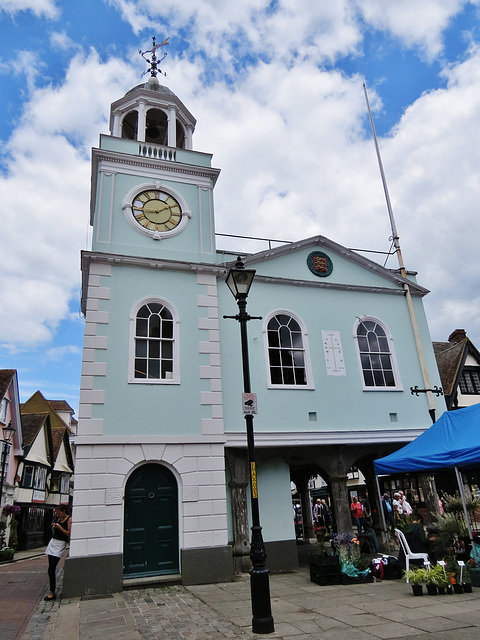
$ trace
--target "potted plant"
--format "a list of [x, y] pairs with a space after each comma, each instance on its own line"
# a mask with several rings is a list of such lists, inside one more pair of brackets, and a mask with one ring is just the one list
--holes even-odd
[[14, 549], [10, 547], [4, 547], [4, 548], [0, 550], [0, 561], [9, 561], [13, 560], [15, 552], [15, 549]]
[[421, 567], [421, 568], [410, 569], [403, 572], [403, 579], [412, 586], [413, 595], [418, 596], [423, 595], [423, 590], [422, 585], [426, 582], [427, 578], [426, 574], [427, 572], [426, 568]]
[[438, 593], [445, 594], [445, 587], [448, 581], [443, 569], [440, 565], [433, 565], [430, 569], [426, 574], [426, 583], [427, 591], [428, 595], [437, 595]]
[[[450, 582], [450, 578], [443, 567], [439, 565], [436, 565], [431, 568], [431, 573], [433, 573], [435, 582], [437, 586], [438, 594], [440, 595], [444, 595], [449, 592], [447, 587], [451, 584]], [[452, 591], [451, 586], [450, 588], [450, 594]]]

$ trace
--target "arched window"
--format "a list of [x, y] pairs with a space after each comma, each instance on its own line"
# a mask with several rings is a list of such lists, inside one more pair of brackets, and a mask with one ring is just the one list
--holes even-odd
[[122, 138], [125, 138], [133, 140], [137, 140], [138, 118], [138, 114], [137, 110], [133, 110], [126, 114], [122, 122]]
[[299, 320], [287, 312], [276, 312], [266, 322], [266, 341], [268, 368], [269, 384], [274, 387], [281, 386], [312, 388], [311, 382], [312, 378], [308, 352], [306, 332]]
[[138, 305], [131, 317], [131, 329], [130, 372], [129, 381], [162, 382], [179, 382], [178, 361], [178, 349], [177, 322], [173, 310], [163, 301], [156, 299], [150, 299]]
[[389, 390], [402, 388], [396, 362], [392, 339], [387, 327], [377, 319], [370, 317], [363, 317], [356, 322], [355, 335], [363, 379], [364, 389], [385, 389]]

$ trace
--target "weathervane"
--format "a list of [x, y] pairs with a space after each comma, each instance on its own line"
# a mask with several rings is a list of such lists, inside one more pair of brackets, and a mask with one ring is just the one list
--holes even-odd
[[[150, 66], [150, 69], [146, 71], [141, 75], [147, 74], [149, 70], [152, 77], [156, 77], [158, 72], [166, 77], [166, 73], [161, 71], [158, 65], [167, 57], [167, 51], [160, 60], [157, 60], [156, 54], [156, 50], [161, 47], [169, 44], [169, 36], [160, 44], [156, 44], [156, 37], [152, 37], [152, 49], [143, 52], [139, 49], [139, 54], [143, 57]], [[145, 56], [151, 52], [152, 55], [150, 59]]]

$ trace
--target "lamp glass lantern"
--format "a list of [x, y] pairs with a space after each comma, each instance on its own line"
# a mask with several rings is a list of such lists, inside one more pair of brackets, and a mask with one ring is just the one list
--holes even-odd
[[12, 441], [15, 430], [12, 425], [12, 424], [11, 420], [8, 425], [2, 428], [3, 434], [3, 441], [9, 445]]
[[256, 272], [254, 269], [244, 269], [244, 263], [238, 257], [234, 268], [230, 269], [226, 279], [226, 283], [236, 300], [247, 297]]

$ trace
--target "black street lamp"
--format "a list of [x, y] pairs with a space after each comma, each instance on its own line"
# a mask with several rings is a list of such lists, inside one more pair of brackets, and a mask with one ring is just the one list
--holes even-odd
[[[274, 633], [274, 622], [271, 612], [269, 581], [269, 572], [266, 566], [266, 553], [260, 523], [255, 455], [255, 450], [253, 424], [253, 413], [246, 413], [244, 417], [246, 422], [248, 456], [250, 472], [250, 488], [253, 525], [251, 529], [252, 533], [250, 558], [252, 563], [252, 568], [250, 572], [251, 580], [252, 626], [253, 632], [259, 634]], [[236, 316], [223, 316], [229, 318], [237, 320], [240, 324], [244, 390], [245, 395], [251, 393], [249, 360], [247, 334], [247, 322], [252, 319], [262, 319], [258, 317], [248, 316], [246, 309], [246, 299], [255, 274], [255, 270], [246, 269], [240, 257], [238, 257], [234, 268], [229, 271], [226, 280], [227, 285], [237, 301], [239, 312]]]
[[1, 475], [0, 480], [0, 508], [3, 497], [3, 493], [4, 477], [6, 462], [8, 451], [12, 441], [15, 430], [12, 425], [11, 420], [8, 425], [9, 426], [3, 427], [3, 440], [0, 441], [3, 445], [2, 450]]

